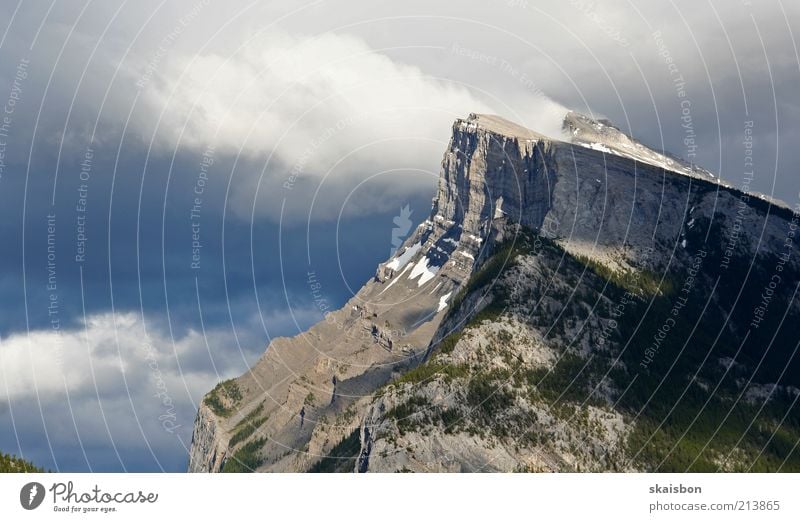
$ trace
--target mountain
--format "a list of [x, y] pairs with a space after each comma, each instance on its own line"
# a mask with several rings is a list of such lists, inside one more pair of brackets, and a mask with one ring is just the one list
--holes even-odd
[[603, 119], [596, 120], [576, 112], [571, 112], [566, 115], [561, 129], [568, 135], [571, 142], [606, 153], [620, 156], [663, 168], [669, 171], [707, 180], [714, 180], [715, 176], [710, 172], [696, 165], [691, 164], [669, 154], [657, 152], [629, 136], [613, 125], [610, 121]]
[[221, 383], [204, 398], [195, 421], [189, 471], [569, 471], [800, 470], [800, 418], [793, 409], [800, 394], [800, 364], [795, 354], [799, 337], [797, 215], [785, 206], [736, 190], [701, 168], [651, 150], [608, 123], [570, 112], [564, 120], [564, 135], [555, 140], [493, 115], [474, 115], [455, 121], [430, 215], [346, 305], [300, 336], [274, 340], [254, 367], [239, 378]]

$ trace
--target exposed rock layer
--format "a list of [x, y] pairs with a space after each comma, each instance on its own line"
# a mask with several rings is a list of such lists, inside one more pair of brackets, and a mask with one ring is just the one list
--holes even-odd
[[[600, 403], [580, 405], [580, 423], [563, 422], [541, 398], [520, 398], [521, 388], [510, 386], [504, 392], [516, 398], [502, 408], [503, 423], [520, 434], [539, 433], [530, 445], [510, 444], [497, 431], [498, 425], [478, 420], [447, 401], [466, 400], [474, 367], [466, 366], [469, 375], [412, 386], [397, 384], [375, 397], [375, 391], [430, 359], [443, 339], [461, 330], [483, 310], [504, 298], [503, 306], [523, 307], [518, 295], [540, 300], [536, 315], [554, 320], [563, 304], [547, 293], [546, 283], [563, 290], [565, 300], [575, 298], [574, 280], [583, 275], [558, 273], [557, 258], [545, 259], [532, 254], [514, 257], [516, 283], [505, 276], [496, 286], [518, 297], [509, 300], [495, 292], [478, 292], [469, 282], [497, 250], [523, 228], [534, 231], [573, 259], [582, 259], [621, 273], [627, 270], [660, 273], [690, 264], [700, 246], [694, 225], [700, 223], [719, 232], [710, 240], [741, 259], [782, 254], [793, 213], [727, 187], [703, 170], [621, 138], [618, 129], [570, 113], [564, 123], [571, 142], [549, 138], [494, 116], [474, 115], [454, 123], [431, 214], [349, 302], [307, 332], [290, 339], [275, 339], [255, 366], [234, 382], [237, 393], [218, 413], [204, 404], [197, 415], [189, 471], [221, 471], [229, 459], [247, 460], [257, 471], [304, 471], [315, 467], [323, 456], [340, 451], [358, 429], [360, 450], [343, 461], [353, 470], [385, 471], [406, 469], [421, 471], [635, 469], [614, 455], [622, 451], [631, 423], [608, 403], [621, 391], [603, 383]], [[540, 326], [530, 327], [531, 308], [477, 326], [439, 363], [465, 369], [466, 362], [485, 364], [484, 371], [508, 371], [504, 357], [520, 358], [533, 374], [563, 358], [563, 345], [581, 356], [591, 356], [598, 337], [584, 336], [585, 331], [601, 332], [609, 314], [598, 312], [614, 305], [602, 291], [581, 290], [581, 304], [591, 312], [588, 317], [565, 328], [560, 335], [546, 339]], [[458, 414], [465, 422], [463, 431], [452, 431], [431, 418], [414, 413], [413, 429], [402, 429], [389, 413], [411, 401], [432, 405], [437, 414]], [[513, 347], [510, 353], [487, 351], [487, 344], [497, 343], [501, 323], [504, 340]], [[789, 252], [796, 255], [796, 244], [790, 241]]]

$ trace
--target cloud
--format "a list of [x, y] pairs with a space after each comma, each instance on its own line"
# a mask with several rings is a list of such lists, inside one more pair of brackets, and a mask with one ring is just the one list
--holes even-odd
[[[33, 116], [53, 72], [36, 138], [42, 156], [56, 153], [63, 142], [82, 151], [99, 115], [101, 123], [96, 137], [112, 151], [132, 108], [126, 147], [145, 149], [153, 137], [156, 154], [168, 157], [178, 143], [197, 157], [208, 144], [216, 144], [218, 156], [243, 153], [236, 169], [215, 172], [223, 180], [231, 176], [230, 213], [248, 221], [251, 214], [276, 220], [282, 211], [293, 220], [305, 219], [317, 189], [327, 196], [316, 202], [310, 218], [336, 218], [348, 194], [364, 179], [374, 194], [386, 194], [389, 205], [402, 204], [402, 194], [430, 192], [452, 119], [470, 112], [496, 112], [546, 133], [552, 133], [565, 106], [606, 115], [645, 141], [683, 155], [680, 111], [674, 85], [652, 36], [658, 30], [686, 80], [701, 147], [700, 162], [738, 181], [740, 159], [724, 145], [740, 138], [743, 117], [754, 117], [767, 139], [761, 149], [764, 174], [755, 181], [759, 189], [770, 192], [777, 163], [777, 194], [791, 200], [799, 187], [786, 168], [799, 159], [792, 141], [799, 131], [790, 116], [799, 107], [792, 86], [798, 82], [797, 57], [789, 29], [800, 13], [797, 4], [773, 1], [755, 7], [744, 4], [731, 9], [681, 2], [633, 6], [627, 1], [606, 2], [601, 8], [587, 1], [503, 3], [488, 11], [484, 2], [463, 2], [456, 17], [451, 5], [412, 0], [402, 6], [362, 1], [343, 8], [329, 2], [299, 6], [279, 1], [255, 4], [233, 0], [220, 5], [202, 0], [187, 0], [163, 6], [153, 0], [144, 9], [124, 6], [115, 20], [118, 3], [106, 2], [79, 15], [79, 6], [57, 5], [47, 17], [47, 6], [21, 7], [0, 54], [0, 73], [7, 82], [20, 56], [28, 54], [34, 67], [23, 93], [27, 116]], [[359, 201], [345, 210], [351, 213], [371, 213], [379, 204]], [[10, 147], [9, 156], [23, 161], [28, 146]], [[491, 63], [453, 50], [454, 45], [491, 58]], [[300, 174], [290, 193], [281, 187], [293, 171]], [[41, 22], [42, 30], [32, 51], [25, 51]], [[14, 122], [16, 134], [22, 135], [23, 114]], [[775, 118], [773, 88], [780, 110]], [[14, 6], [5, 6], [8, 18]]]
[[[139, 112], [139, 132], [151, 132], [153, 114], [163, 114], [155, 131], [161, 148], [185, 147], [198, 152], [213, 148], [215, 155], [242, 155], [249, 164], [237, 171], [233, 187], [234, 211], [249, 219], [257, 188], [264, 197], [257, 203], [254, 214], [277, 217], [280, 198], [291, 195], [296, 210], [308, 211], [309, 196], [323, 183], [327, 196], [315, 203], [328, 218], [341, 208], [342, 199], [357, 183], [365, 180], [385, 190], [391, 186], [407, 193], [432, 188], [453, 120], [473, 112], [497, 112], [504, 107], [494, 107], [472, 94], [471, 85], [435, 78], [369, 47], [363, 40], [346, 34], [325, 33], [315, 36], [294, 36], [271, 32], [267, 35], [245, 38], [237, 50], [227, 55], [211, 52], [172, 54], [164, 65], [162, 75], [147, 86], [144, 98], [147, 109]], [[537, 118], [543, 127], [557, 133], [566, 109], [545, 97], [532, 97], [525, 116]], [[369, 205], [359, 205], [358, 212], [376, 210]], [[307, 189], [302, 198], [288, 191]], [[429, 173], [426, 177], [407, 173], [412, 171]], [[332, 198], [337, 189], [344, 189], [344, 193]]]
[[[38, 464], [49, 468], [115, 470], [130, 466], [182, 471], [185, 467], [196, 408], [203, 395], [218, 381], [243, 373], [264, 350], [263, 340], [252, 333], [259, 330], [256, 324], [237, 333], [241, 351], [232, 333], [220, 328], [205, 332], [190, 330], [173, 339], [157, 320], [145, 322], [135, 313], [100, 313], [87, 318], [81, 328], [59, 332], [44, 330], [18, 334], [0, 340], [0, 411], [5, 429], [0, 432], [0, 439], [7, 450], [18, 436], [24, 452]], [[296, 320], [303, 322], [316, 315], [312, 308], [299, 308], [292, 313], [280, 312], [264, 318], [270, 330], [290, 331], [306, 325], [293, 326]], [[88, 455], [74, 454], [78, 447], [84, 447]], [[56, 456], [54, 461], [48, 450], [51, 446]], [[115, 454], [126, 455], [119, 463]], [[261, 324], [254, 316], [251, 322]]]
[[[107, 398], [114, 394], [127, 394], [122, 381], [129, 380], [133, 388], [130, 392], [138, 393], [140, 386], [147, 381], [152, 369], [148, 368], [150, 361], [155, 360], [161, 372], [173, 387], [182, 388], [181, 379], [199, 372], [207, 381], [211, 377], [207, 369], [189, 368], [185, 374], [177, 368], [181, 359], [198, 352], [207, 352], [203, 335], [191, 329], [184, 337], [172, 340], [159, 331], [146, 332], [144, 323], [133, 313], [114, 314], [102, 313], [87, 318], [81, 329], [58, 332], [46, 330], [33, 331], [27, 334], [15, 334], [2, 340], [3, 371], [0, 375], [0, 390], [8, 390], [8, 396], [12, 399], [33, 394], [45, 395], [69, 392], [80, 396], [96, 392]], [[224, 373], [235, 366], [227, 353], [218, 352], [226, 358], [216, 361]], [[216, 347], [221, 340], [218, 331], [205, 337], [209, 344]]]

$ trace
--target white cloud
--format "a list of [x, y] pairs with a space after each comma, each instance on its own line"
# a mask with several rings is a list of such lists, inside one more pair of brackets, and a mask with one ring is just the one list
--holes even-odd
[[[43, 396], [67, 392], [80, 395], [98, 393], [105, 398], [126, 393], [123, 378], [127, 380], [131, 393], [138, 397], [146, 389], [150, 389], [158, 377], [175, 393], [185, 395], [187, 387], [193, 399], [197, 399], [216, 377], [207, 370], [199, 372], [204, 381], [200, 388], [192, 389], [188, 384], [198, 373], [198, 368], [194, 364], [186, 374], [178, 369], [178, 361], [200, 351], [206, 352], [205, 342], [201, 333], [191, 330], [184, 336], [173, 341], [161, 332], [150, 330], [146, 336], [141, 318], [133, 313], [114, 314], [104, 313], [88, 317], [84, 329], [59, 332], [42, 330], [16, 334], [2, 340], [2, 370], [0, 374], [0, 392], [7, 393], [10, 399], [36, 394]], [[212, 346], [221, 340], [222, 334], [214, 332], [206, 338]], [[228, 372], [231, 367], [230, 355], [224, 354], [226, 358], [217, 363]]]
[[[240, 375], [260, 356], [264, 349], [262, 318], [252, 313], [234, 335], [230, 328], [218, 327], [201, 331], [189, 329], [173, 338], [161, 318], [145, 318], [133, 312], [116, 313], [106, 312], [89, 316], [79, 328], [59, 331], [41, 330], [19, 333], [0, 339], [0, 417], [6, 428], [0, 432], [0, 437], [12, 440], [10, 416], [14, 416], [13, 426], [23, 445], [37, 464], [49, 467], [64, 466], [68, 469], [82, 469], [82, 456], [70, 455], [81, 445], [86, 447], [90, 464], [94, 469], [120, 470], [111, 447], [135, 461], [127, 464], [181, 471], [185, 465], [198, 401], [220, 380]], [[305, 329], [308, 324], [320, 319], [320, 312], [310, 304], [287, 311], [264, 312], [263, 321], [270, 333], [291, 334]], [[52, 463], [48, 448], [51, 444], [61, 462]], [[152, 450], [155, 463], [145, 463]]]
[[[0, 340], [0, 400], [5, 406], [2, 413], [8, 428], [9, 416], [14, 415], [15, 425], [26, 447], [46, 433], [58, 456], [65, 457], [64, 448], [77, 448], [80, 444], [88, 448], [90, 465], [102, 469], [115, 469], [112, 454], [106, 450], [113, 446], [126, 455], [151, 451], [171, 469], [185, 457], [184, 447], [189, 445], [197, 402], [219, 380], [241, 373], [257, 352], [258, 346], [244, 347], [248, 352], [238, 353], [230, 333], [219, 330], [208, 332], [204, 339], [201, 332], [191, 330], [173, 341], [166, 332], [150, 327], [146, 336], [141, 317], [133, 313], [104, 313], [90, 316], [81, 329], [56, 332], [47, 330], [16, 334]], [[33, 449], [40, 463], [47, 463], [49, 459], [44, 446], [40, 444]], [[219, 374], [215, 372], [211, 363], [211, 354]], [[72, 461], [67, 467], [79, 465]]]
[[[379, 172], [399, 169], [431, 171], [431, 177], [409, 176], [402, 181], [380, 176], [373, 182], [410, 191], [432, 187], [453, 120], [473, 112], [503, 112], [504, 107], [493, 107], [470, 92], [470, 86], [430, 77], [414, 66], [397, 62], [351, 35], [326, 33], [314, 37], [271, 33], [265, 36], [246, 39], [237, 51], [225, 55], [212, 52], [173, 54], [163, 66], [161, 76], [146, 87], [146, 106], [137, 120], [141, 132], [152, 132], [153, 115], [163, 113], [157, 136], [162, 147], [172, 148], [178, 144], [200, 152], [212, 144], [219, 155], [241, 154], [249, 159], [257, 158], [259, 167], [237, 173], [233, 189], [234, 209], [249, 217], [258, 178], [265, 172], [260, 190], [267, 200], [260, 201], [256, 213], [275, 216], [277, 203], [288, 187], [314, 189], [325, 175], [326, 190], [336, 191], [338, 185], [362, 180]], [[556, 133], [566, 109], [546, 98], [532, 95], [524, 114]]]
[[[240, 164], [232, 185], [233, 211], [248, 219], [258, 178], [265, 172], [255, 213], [276, 218], [283, 196], [280, 185], [301, 159], [304, 175], [289, 203], [295, 215], [309, 206], [307, 190], [314, 191], [321, 175], [347, 152], [358, 151], [332, 172], [323, 189], [328, 194], [348, 193], [354, 181], [390, 167], [436, 170], [452, 119], [474, 111], [496, 112], [548, 134], [563, 107], [538, 96], [539, 90], [574, 108], [606, 114], [645, 141], [683, 154], [680, 112], [671, 78], [654, 42], [653, 31], [660, 31], [690, 88], [696, 125], [705, 139], [702, 163], [714, 170], [739, 169], [738, 155], [720, 154], [719, 143], [739, 141], [744, 97], [767, 139], [763, 149], [764, 165], [772, 165], [780, 149], [781, 165], [792, 165], [797, 154], [790, 144], [797, 133], [792, 115], [798, 107], [791, 86], [797, 83], [796, 55], [789, 29], [800, 12], [800, 4], [770, 1], [757, 9], [653, 3], [631, 9], [628, 2], [613, 0], [599, 8], [591, 2], [534, 2], [486, 8], [485, 2], [462, 2], [455, 18], [451, 4], [412, 0], [399, 6], [377, 2], [321, 3], [301, 6], [283, 1], [260, 2], [185, 0], [166, 3], [145, 0], [146, 7], [127, 5], [103, 34], [120, 3], [106, 2], [87, 10], [76, 25], [81, 5], [57, 4], [47, 17], [48, 6], [31, 3], [21, 7], [0, 54], [0, 77], [8, 82], [20, 57], [28, 54], [35, 66], [24, 90], [27, 123], [21, 110], [15, 117], [15, 134], [27, 137], [52, 70], [45, 109], [37, 126], [38, 154], [55, 154], [63, 138], [81, 154], [108, 86], [112, 87], [102, 112], [97, 140], [105, 140], [111, 155], [136, 93], [136, 83], [146, 72], [149, 79], [135, 110], [125, 147], [140, 147], [132, 135], [149, 141], [161, 111], [165, 109], [156, 143], [160, 152], [170, 152], [182, 131], [184, 144], [196, 150], [216, 135], [221, 154], [241, 150], [253, 161]], [[379, 192], [431, 190], [422, 177], [408, 184], [404, 178], [375, 188]], [[309, 147], [339, 121], [356, 113], [360, 119], [317, 147]], [[796, 179], [781, 170], [777, 185], [784, 195], [797, 193]], [[493, 58], [493, 65], [452, 51], [454, 44]], [[9, 158], [26, 162], [28, 147], [9, 148]], [[37, 45], [29, 52], [31, 36], [44, 21]], [[400, 140], [358, 148], [382, 138], [400, 136]], [[333, 196], [328, 203], [327, 218], [339, 212]], [[755, 181], [767, 192], [772, 180], [765, 175]], [[776, 132], [774, 100], [779, 103], [780, 134]], [[64, 113], [77, 93], [69, 122]], [[10, 19], [14, 4], [0, 9]]]

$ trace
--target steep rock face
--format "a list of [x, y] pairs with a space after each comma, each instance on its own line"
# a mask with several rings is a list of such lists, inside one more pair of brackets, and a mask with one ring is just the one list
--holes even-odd
[[[746, 195], [719, 181], [703, 169], [652, 151], [626, 136], [613, 126], [571, 113], [565, 118], [565, 128], [578, 133], [568, 142], [551, 139], [493, 116], [473, 115], [454, 124], [452, 138], [444, 159], [438, 194], [434, 201], [434, 213], [445, 219], [463, 224], [464, 233], [485, 238], [494, 218], [503, 217], [537, 230], [547, 237], [557, 239], [570, 253], [591, 257], [618, 268], [642, 265], [662, 268], [682, 242], [688, 222], [702, 218], [714, 221], [715, 215], [734, 217], [738, 211], [739, 221], [757, 238], [762, 234], [755, 228], [765, 228], [761, 245], [743, 243], [736, 246], [748, 255], [760, 250], [778, 251], [786, 234], [779, 220], [764, 220], [766, 201], [754, 195]], [[777, 206], [772, 208], [786, 219], [786, 208]], [[649, 255], [654, 248], [659, 255]]]
[[665, 188], [664, 169], [632, 159], [548, 138], [493, 116], [471, 115], [469, 119], [457, 121], [453, 127], [453, 136], [443, 161], [438, 193], [434, 201], [434, 215], [446, 222], [457, 222], [463, 226], [462, 237], [485, 238], [489, 233], [493, 219], [504, 217], [528, 227], [541, 230], [544, 235], [562, 240], [571, 252], [597, 257], [612, 265], [625, 266], [642, 258], [641, 253], [653, 243], [674, 243], [689, 209], [691, 182], [687, 177], [670, 175]]
[[[785, 418], [800, 395], [800, 366], [793, 350], [800, 330], [784, 318], [800, 319], [800, 307], [792, 292], [800, 280], [796, 214], [757, 195], [740, 193], [699, 168], [643, 148], [612, 126], [570, 114], [564, 125], [586, 138], [561, 143], [479, 115], [456, 123], [434, 208], [490, 239], [475, 273], [457, 296], [433, 339], [426, 362], [380, 390], [366, 410], [360, 432], [361, 449], [356, 471], [457, 471], [758, 470], [799, 469], [800, 460], [775, 438], [797, 439], [800, 428]], [[769, 305], [775, 310], [769, 327], [759, 319]]]
[[190, 453], [189, 472], [202, 472], [207, 471], [218, 472], [222, 470], [227, 453], [227, 440], [218, 434], [218, 422], [216, 417], [207, 405], [201, 403], [194, 425], [192, 443]]
[[473, 115], [466, 120], [459, 120], [454, 124], [451, 141], [443, 160], [438, 193], [434, 201], [434, 214], [445, 220], [460, 223], [465, 233], [480, 238], [487, 236], [493, 218], [507, 215], [524, 224], [539, 227], [551, 206], [551, 194], [555, 179], [551, 141], [543, 136], [495, 117]]
[[[563, 377], [561, 361], [605, 360], [614, 375], [636, 365], [612, 351], [622, 334], [608, 326], [625, 290], [638, 299], [672, 300], [699, 252], [711, 251], [716, 265], [735, 259], [769, 260], [784, 254], [792, 212], [740, 193], [694, 167], [643, 148], [611, 126], [569, 114], [565, 120], [571, 142], [549, 138], [494, 116], [474, 115], [454, 123], [431, 214], [348, 303], [306, 332], [291, 339], [275, 339], [253, 369], [231, 383], [232, 391], [217, 409], [201, 408], [195, 426], [190, 471], [242, 470], [299, 471], [327, 469], [447, 471], [510, 470], [639, 469], [642, 464], [623, 459], [633, 428], [629, 416], [614, 407], [621, 381], [602, 380], [580, 388], [593, 399], [569, 403], [573, 416], [552, 404], [551, 386], [538, 393], [534, 379], [552, 372]], [[504, 390], [501, 401], [470, 403], [500, 387]], [[528, 437], [526, 445], [508, 443], [510, 434]], [[529, 249], [522, 253], [513, 247], [521, 236]], [[790, 240], [789, 249], [794, 257], [797, 245]], [[524, 361], [514, 372], [512, 360]], [[414, 381], [422, 374], [432, 382]]]

